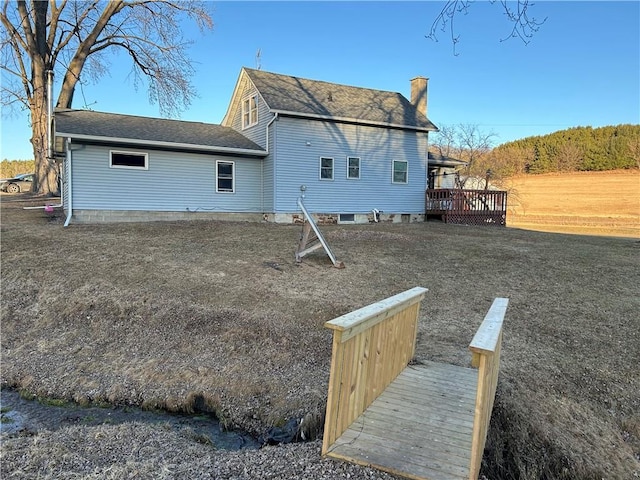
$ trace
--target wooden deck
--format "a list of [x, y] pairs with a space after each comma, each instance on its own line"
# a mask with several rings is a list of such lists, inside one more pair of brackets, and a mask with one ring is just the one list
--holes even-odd
[[326, 453], [329, 456], [411, 478], [437, 480], [468, 479], [470, 475], [473, 430], [478, 374], [476, 369], [431, 362], [407, 366], [386, 389], [351, 425], [336, 441]]
[[440, 217], [445, 223], [486, 226], [506, 226], [507, 191], [483, 190], [449, 189], [428, 189], [426, 193], [425, 213], [427, 218], [432, 217]]

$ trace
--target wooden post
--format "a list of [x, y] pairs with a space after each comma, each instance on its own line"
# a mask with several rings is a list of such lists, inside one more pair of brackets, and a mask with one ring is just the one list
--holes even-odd
[[478, 382], [476, 398], [473, 430], [472, 437], [472, 447], [469, 480], [477, 480], [479, 472], [497, 387], [502, 339], [502, 326], [509, 300], [505, 298], [496, 298], [471, 343], [469, 347], [472, 352], [472, 366], [478, 367]]

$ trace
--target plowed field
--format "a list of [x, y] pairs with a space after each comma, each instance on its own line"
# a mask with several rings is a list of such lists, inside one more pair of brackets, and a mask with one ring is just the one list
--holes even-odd
[[513, 227], [541, 231], [625, 237], [640, 237], [640, 171], [636, 170], [601, 172], [577, 172], [561, 174], [527, 175], [512, 178], [509, 183], [508, 226]]

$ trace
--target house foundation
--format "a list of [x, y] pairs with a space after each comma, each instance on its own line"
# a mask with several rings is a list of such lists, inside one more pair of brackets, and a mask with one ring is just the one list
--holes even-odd
[[[251, 222], [265, 222], [281, 224], [304, 224], [303, 213], [270, 213], [220, 212], [152, 211], [118, 210], [89, 210], [73, 210], [72, 224], [120, 223], [168, 221], [207, 220]], [[422, 222], [426, 219], [424, 214], [393, 214], [379, 213], [374, 217], [374, 213], [362, 214], [315, 213], [311, 214], [318, 225], [345, 224], [396, 223], [411, 223]]]

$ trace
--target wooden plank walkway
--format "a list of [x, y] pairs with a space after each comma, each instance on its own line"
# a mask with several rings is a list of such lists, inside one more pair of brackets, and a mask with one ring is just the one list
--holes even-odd
[[473, 427], [479, 370], [433, 362], [407, 366], [375, 401], [353, 423], [336, 441], [327, 452], [328, 456], [367, 466], [410, 478], [436, 480], [468, 479], [470, 475]]

